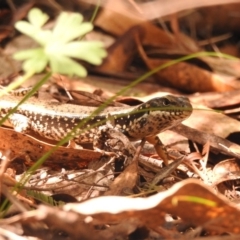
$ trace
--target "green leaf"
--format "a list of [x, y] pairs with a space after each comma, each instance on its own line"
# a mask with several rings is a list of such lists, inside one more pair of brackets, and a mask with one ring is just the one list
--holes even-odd
[[24, 21], [20, 21], [15, 24], [16, 29], [32, 38], [43, 47], [39, 48], [22, 51], [14, 55], [15, 59], [24, 61], [23, 66], [24, 70], [38, 73], [42, 71], [46, 66], [49, 63], [52, 68], [52, 71], [64, 74], [74, 75], [75, 74], [81, 77], [85, 77], [88, 74], [85, 68], [70, 58], [69, 57], [81, 59], [97, 65], [102, 62], [102, 58], [107, 55], [102, 43], [97, 41], [91, 41], [87, 42], [83, 41], [77, 41], [69, 42], [72, 40], [82, 36], [93, 29], [93, 25], [90, 23], [83, 23], [83, 16], [77, 13], [67, 13], [65, 12], [61, 13], [57, 20], [55, 27], [52, 31], [48, 30], [44, 30], [41, 28], [48, 19], [48, 16], [38, 9], [32, 9], [28, 15], [29, 22]]
[[82, 23], [83, 18], [82, 15], [75, 13], [68, 13], [65, 12], [61, 13], [53, 30], [53, 41], [56, 41], [64, 43], [68, 42], [89, 32], [93, 29], [93, 25], [90, 23]]
[[54, 51], [59, 53], [59, 54], [84, 60], [90, 63], [98, 65], [102, 63], [102, 58], [106, 57], [107, 53], [105, 49], [104, 50], [103, 45], [101, 42], [97, 41], [88, 41], [90, 42], [82, 41], [74, 41], [76, 42], [71, 42], [69, 43], [56, 46], [57, 45], [53, 46], [52, 51], [54, 47], [55, 49]]
[[38, 30], [32, 25], [29, 23], [25, 21], [18, 21], [17, 23], [16, 21], [15, 27], [17, 30], [21, 32], [30, 37], [34, 36]]
[[40, 28], [47, 22], [49, 18], [47, 14], [43, 13], [40, 9], [36, 8], [34, 8], [30, 10], [28, 14], [28, 19], [31, 24], [36, 27]]
[[24, 71], [28, 72], [33, 71], [36, 73], [38, 73], [42, 72], [45, 68], [48, 62], [48, 59], [42, 48], [36, 48], [38, 49], [33, 49], [17, 52], [19, 53], [14, 54], [14, 59], [19, 60], [25, 60], [23, 67]]
[[20, 51], [14, 54], [13, 57], [14, 59], [19, 60], [25, 60], [33, 57], [37, 55], [42, 54], [40, 53], [44, 50], [41, 48], [35, 48], [37, 49], [32, 49]]
[[75, 74], [76, 75], [81, 77], [85, 77], [87, 76], [87, 72], [85, 68], [84, 67], [73, 60], [65, 56], [61, 55], [58, 55], [54, 56], [53, 54], [49, 56], [51, 69], [52, 69], [52, 72], [64, 74], [67, 74], [71, 76]]
[[19, 31], [32, 38], [41, 45], [46, 45], [48, 42], [52, 37], [52, 32], [49, 30], [42, 30], [32, 25], [25, 21], [20, 21], [15, 24], [15, 28]]
[[88, 41], [90, 42], [82, 41], [77, 41], [73, 42], [67, 43], [62, 43], [48, 44], [48, 45], [45, 49], [46, 54], [50, 55], [53, 54], [63, 55], [75, 58], [81, 59], [93, 64], [98, 65], [102, 63], [102, 58], [106, 57], [107, 53], [105, 49], [104, 50], [103, 45], [101, 42], [97, 41]]
[[86, 61], [93, 64], [98, 65], [102, 63], [102, 59], [107, 56], [107, 52], [106, 51], [103, 47], [103, 43], [98, 41], [83, 41], [79, 42], [72, 42], [68, 44], [66, 44], [65, 49], [68, 53], [67, 55], [69, 56], [78, 58]]

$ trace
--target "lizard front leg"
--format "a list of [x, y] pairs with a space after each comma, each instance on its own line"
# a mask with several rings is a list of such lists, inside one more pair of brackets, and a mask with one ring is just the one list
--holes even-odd
[[151, 137], [146, 137], [145, 140], [146, 140], [150, 143], [153, 144], [155, 149], [157, 153], [162, 159], [164, 161], [165, 165], [168, 165], [168, 160], [169, 160], [166, 148], [165, 147], [158, 136], [149, 136]]

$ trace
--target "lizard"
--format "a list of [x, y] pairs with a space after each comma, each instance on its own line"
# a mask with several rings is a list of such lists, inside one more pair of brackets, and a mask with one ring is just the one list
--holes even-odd
[[[155, 137], [157, 134], [179, 124], [191, 115], [192, 111], [192, 106], [188, 98], [169, 95], [162, 97], [157, 97], [136, 106], [112, 107], [108, 107], [96, 114], [97, 107], [82, 106], [73, 104], [56, 102], [51, 102], [33, 97], [29, 99], [18, 107], [14, 113], [10, 115], [7, 121], [13, 127], [15, 131], [25, 133], [30, 130], [46, 138], [58, 141], [63, 138], [81, 123], [80, 128], [77, 128], [73, 138], [74, 142], [81, 145], [81, 143], [93, 143], [95, 134], [99, 131], [99, 126], [104, 125], [110, 119], [116, 129], [120, 131], [129, 138], [130, 141], [135, 141], [145, 139], [154, 145], [159, 155], [164, 153], [156, 146], [161, 145], [160, 139]], [[20, 101], [23, 97], [10, 95], [4, 95], [0, 100], [0, 117], [2, 118], [12, 110]], [[6, 121], [2, 124], [6, 125]]]

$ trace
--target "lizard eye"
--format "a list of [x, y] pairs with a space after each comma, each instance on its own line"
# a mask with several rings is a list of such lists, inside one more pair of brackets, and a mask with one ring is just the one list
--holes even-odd
[[169, 99], [165, 98], [163, 98], [163, 105], [165, 106], [169, 106], [170, 104], [170, 103]]

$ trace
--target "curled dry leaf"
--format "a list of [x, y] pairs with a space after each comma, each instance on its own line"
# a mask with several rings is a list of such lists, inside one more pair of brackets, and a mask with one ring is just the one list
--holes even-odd
[[240, 218], [240, 211], [235, 205], [227, 201], [225, 198], [215, 195], [210, 188], [196, 180], [190, 179], [179, 182], [170, 189], [166, 191], [147, 198], [138, 198], [134, 199], [123, 197], [101, 197], [89, 200], [82, 203], [71, 204], [67, 204], [62, 208], [66, 211], [78, 212], [82, 216], [90, 216], [94, 219], [96, 219], [102, 223], [117, 222], [123, 221], [125, 219], [135, 218], [140, 219], [142, 223], [151, 228], [154, 228], [162, 224], [165, 213], [169, 213], [178, 216], [187, 222], [197, 225], [203, 225], [207, 229], [218, 229], [219, 232], [223, 232], [240, 233], [240, 228], [238, 222], [234, 220]]
[[240, 165], [239, 160], [233, 159], [229, 159], [222, 161], [215, 165], [213, 169], [213, 172], [212, 185], [215, 186], [219, 193], [223, 194], [224, 195], [230, 199], [231, 201], [238, 200], [239, 200], [240, 193], [239, 195], [239, 189], [240, 169]]
[[[219, 75], [203, 69], [199, 67], [189, 63], [185, 62], [181, 62], [175, 64], [160, 71], [155, 74], [159, 82], [163, 85], [169, 86], [190, 92], [198, 92], [219, 91], [219, 92], [230, 91], [239, 88], [239, 82], [228, 77]], [[150, 70], [152, 70], [158, 67], [171, 61], [171, 59], [150, 59], [145, 55], [143, 59], [146, 64]]]
[[235, 159], [229, 159], [222, 161], [215, 165], [213, 169], [213, 178], [214, 176], [213, 183], [215, 185], [221, 182], [229, 180], [235, 180], [240, 178], [240, 162]]
[[[52, 149], [56, 143], [45, 139], [44, 140], [37, 136], [31, 133], [31, 135], [23, 134], [16, 132], [12, 129], [0, 127], [0, 139], [4, 139], [4, 141], [0, 141], [0, 150], [11, 150], [14, 157], [18, 157], [25, 158], [26, 154], [31, 160], [35, 161], [40, 158], [46, 153]], [[49, 156], [47, 161], [45, 161], [45, 165], [47, 165], [54, 169], [64, 168], [69, 169], [73, 169], [85, 167], [90, 161], [100, 159], [101, 153], [94, 151], [86, 149], [75, 149], [63, 147], [60, 147]], [[27, 166], [31, 165], [35, 162], [30, 162], [24, 161]]]

